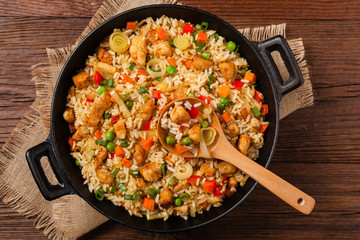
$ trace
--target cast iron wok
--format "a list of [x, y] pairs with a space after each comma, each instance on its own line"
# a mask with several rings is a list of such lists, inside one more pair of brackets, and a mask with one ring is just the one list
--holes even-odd
[[[52, 200], [68, 194], [76, 194], [83, 198], [90, 205], [104, 215], [111, 219], [128, 226], [149, 231], [168, 232], [191, 229], [204, 225], [217, 219], [229, 212], [246, 199], [256, 186], [256, 182], [251, 179], [231, 197], [225, 199], [222, 206], [211, 210], [186, 221], [179, 217], [170, 217], [166, 222], [159, 220], [147, 221], [145, 217], [141, 218], [130, 216], [124, 208], [115, 206], [110, 201], [104, 200], [100, 203], [84, 184], [79, 167], [75, 165], [74, 160], [70, 155], [70, 150], [67, 141], [70, 134], [68, 123], [64, 121], [62, 115], [65, 109], [66, 98], [69, 87], [73, 85], [72, 78], [83, 66], [88, 55], [92, 55], [99, 43], [116, 28], [125, 28], [127, 21], [139, 21], [150, 16], [156, 18], [164, 15], [180, 19], [196, 24], [204, 21], [209, 23], [209, 28], [216, 30], [218, 34], [240, 45], [239, 51], [242, 56], [246, 58], [257, 77], [257, 87], [264, 95], [269, 107], [269, 113], [267, 119], [270, 123], [269, 127], [264, 137], [265, 145], [260, 151], [260, 156], [257, 161], [261, 165], [267, 167], [273, 155], [277, 141], [279, 122], [279, 102], [285, 94], [300, 86], [303, 82], [300, 70], [285, 39], [280, 35], [263, 42], [250, 42], [232, 26], [218, 17], [203, 11], [190, 7], [174, 5], [150, 5], [129, 10], [111, 18], [99, 26], [83, 39], [68, 59], [63, 68], [58, 78], [53, 97], [51, 113], [51, 128], [49, 136], [44, 142], [28, 150], [26, 155], [30, 169], [38, 186], [44, 197], [48, 200]], [[52, 186], [47, 179], [39, 161], [43, 156], [47, 156], [59, 183]], [[283, 81], [271, 54], [274, 50], [279, 52], [289, 73], [289, 79]]]

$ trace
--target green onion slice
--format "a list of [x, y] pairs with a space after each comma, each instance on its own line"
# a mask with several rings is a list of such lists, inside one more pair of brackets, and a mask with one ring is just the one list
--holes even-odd
[[169, 184], [167, 185], [171, 186], [175, 186], [173, 185], [177, 184], [178, 180], [174, 175], [170, 180]]

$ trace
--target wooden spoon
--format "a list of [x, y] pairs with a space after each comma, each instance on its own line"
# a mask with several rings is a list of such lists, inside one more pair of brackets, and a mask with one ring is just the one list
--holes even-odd
[[[217, 134], [215, 141], [207, 148], [211, 157], [223, 160], [232, 164], [243, 171], [256, 181], [266, 188], [281, 199], [299, 211], [305, 214], [310, 214], [315, 204], [315, 200], [311, 197], [268, 170], [251, 159], [250, 159], [237, 150], [227, 139], [224, 134], [219, 120], [217, 116], [209, 106], [202, 101], [196, 98], [188, 97], [174, 100], [165, 106], [159, 118], [157, 125], [157, 135], [162, 145], [170, 152], [175, 153], [174, 147], [166, 144], [165, 139], [168, 135], [167, 131], [161, 127], [161, 121], [163, 114], [169, 110], [169, 108], [173, 106], [175, 102], [183, 102], [188, 101], [193, 105], [197, 103], [201, 103], [201, 106], [196, 108], [201, 112], [204, 112], [205, 107], [211, 110], [210, 117], [211, 115], [211, 126], [216, 130]], [[188, 152], [181, 156], [188, 157], [195, 157], [192, 153]], [[199, 152], [198, 157], [204, 157], [203, 153], [200, 152], [200, 148], [198, 146]]]

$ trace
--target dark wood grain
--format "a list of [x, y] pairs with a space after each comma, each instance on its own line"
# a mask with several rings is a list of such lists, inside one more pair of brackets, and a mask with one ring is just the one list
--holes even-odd
[[[107, 222], [80, 239], [216, 239], [220, 238], [235, 239], [360, 239], [360, 233], [360, 104], [360, 83], [357, 76], [360, 69], [360, 2], [356, 0], [338, 1], [314, 0], [294, 1], [277, 0], [267, 1], [216, 1], [216, 0], [181, 1], [186, 5], [196, 7], [215, 14], [237, 27], [252, 27], [287, 22], [287, 39], [302, 37], [304, 42], [308, 64], [314, 89], [315, 105], [309, 108], [301, 109], [282, 120], [277, 148], [270, 169], [314, 197], [318, 202], [311, 216], [302, 215], [296, 212], [260, 186], [249, 197], [243, 204], [221, 219], [197, 230], [170, 234], [156, 234], [132, 229], [113, 222]], [[31, 111], [29, 107], [35, 98], [35, 88], [31, 79], [31, 66], [37, 63], [46, 61], [46, 47], [60, 47], [73, 43], [101, 4], [101, 0], [82, 1], [59, 0], [55, 1], [25, 0], [10, 1], [0, 0], [0, 140], [1, 147], [24, 113]], [[44, 235], [33, 227], [33, 219], [26, 219], [5, 204], [0, 203], [0, 239], [47, 239]]]

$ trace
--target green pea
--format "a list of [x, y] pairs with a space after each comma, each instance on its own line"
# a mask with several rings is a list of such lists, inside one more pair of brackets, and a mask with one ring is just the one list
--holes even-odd
[[227, 98], [226, 98], [221, 97], [220, 99], [220, 103], [224, 104], [226, 107], [229, 103], [229, 99]]
[[148, 93], [148, 89], [144, 86], [141, 86], [139, 90], [139, 93], [142, 95]]
[[108, 131], [105, 136], [108, 141], [111, 141], [115, 139], [116, 135], [116, 133], [112, 131]]
[[105, 140], [96, 140], [96, 144], [106, 147], [107, 145], [107, 141]]
[[171, 146], [175, 145], [176, 140], [175, 139], [173, 136], [167, 136], [165, 139], [166, 144]]
[[192, 144], [192, 141], [190, 137], [186, 137], [182, 139], [182, 144], [186, 146], [188, 146]]
[[107, 87], [102, 86], [104, 87], [102, 87], [98, 90], [98, 94], [101, 95], [107, 91], [106, 88]]
[[207, 51], [206, 51], [201, 54], [202, 58], [207, 59], [205, 60], [209, 60], [211, 55], [211, 53]]
[[109, 142], [106, 147], [107, 147], [107, 150], [111, 152], [113, 152], [116, 146], [116, 144], [112, 142]]
[[175, 201], [175, 205], [179, 206], [182, 205], [182, 202], [180, 198], [177, 198]]
[[129, 100], [125, 102], [126, 105], [128, 109], [131, 109], [133, 105], [133, 102]]
[[120, 141], [120, 146], [125, 147], [125, 148], [129, 146], [128, 141], [127, 143], [127, 138], [122, 139], [118, 140]]
[[194, 93], [190, 93], [186, 96], [191, 97], [196, 97]]
[[121, 100], [125, 101], [129, 99], [130, 95], [130, 93], [127, 93], [123, 94], [120, 96]]
[[213, 80], [208, 79], [210, 80], [207, 82], [208, 87], [209, 85], [209, 88], [212, 83], [213, 85]]
[[104, 198], [104, 190], [101, 188], [99, 188], [99, 189], [95, 191], [95, 197], [98, 199], [96, 200], [102, 201]]
[[107, 86], [112, 88], [113, 86], [114, 88], [114, 79], [109, 79], [107, 83]]
[[118, 171], [115, 167], [113, 167], [110, 172], [110, 174], [114, 177], [116, 177], [116, 175]]
[[218, 108], [221, 110], [225, 110], [226, 106], [225, 104], [221, 103], [218, 105]]
[[201, 125], [202, 128], [207, 128], [209, 126], [209, 122], [206, 120], [204, 120]]
[[240, 70], [240, 74], [243, 76], [245, 76], [247, 70], [243, 68]]
[[110, 193], [113, 194], [116, 192], [117, 187], [114, 185], [111, 187]]
[[76, 166], [80, 166], [80, 161], [77, 159], [75, 159], [75, 164]]
[[105, 119], [109, 119], [111, 116], [111, 114], [105, 112], [103, 115], [104, 120]]
[[169, 75], [174, 75], [176, 73], [176, 69], [175, 66], [171, 65], [170, 65], [168, 66], [167, 66], [166, 70]]
[[227, 49], [230, 51], [234, 51], [236, 48], [236, 44], [234, 42], [230, 41], [227, 43]]

